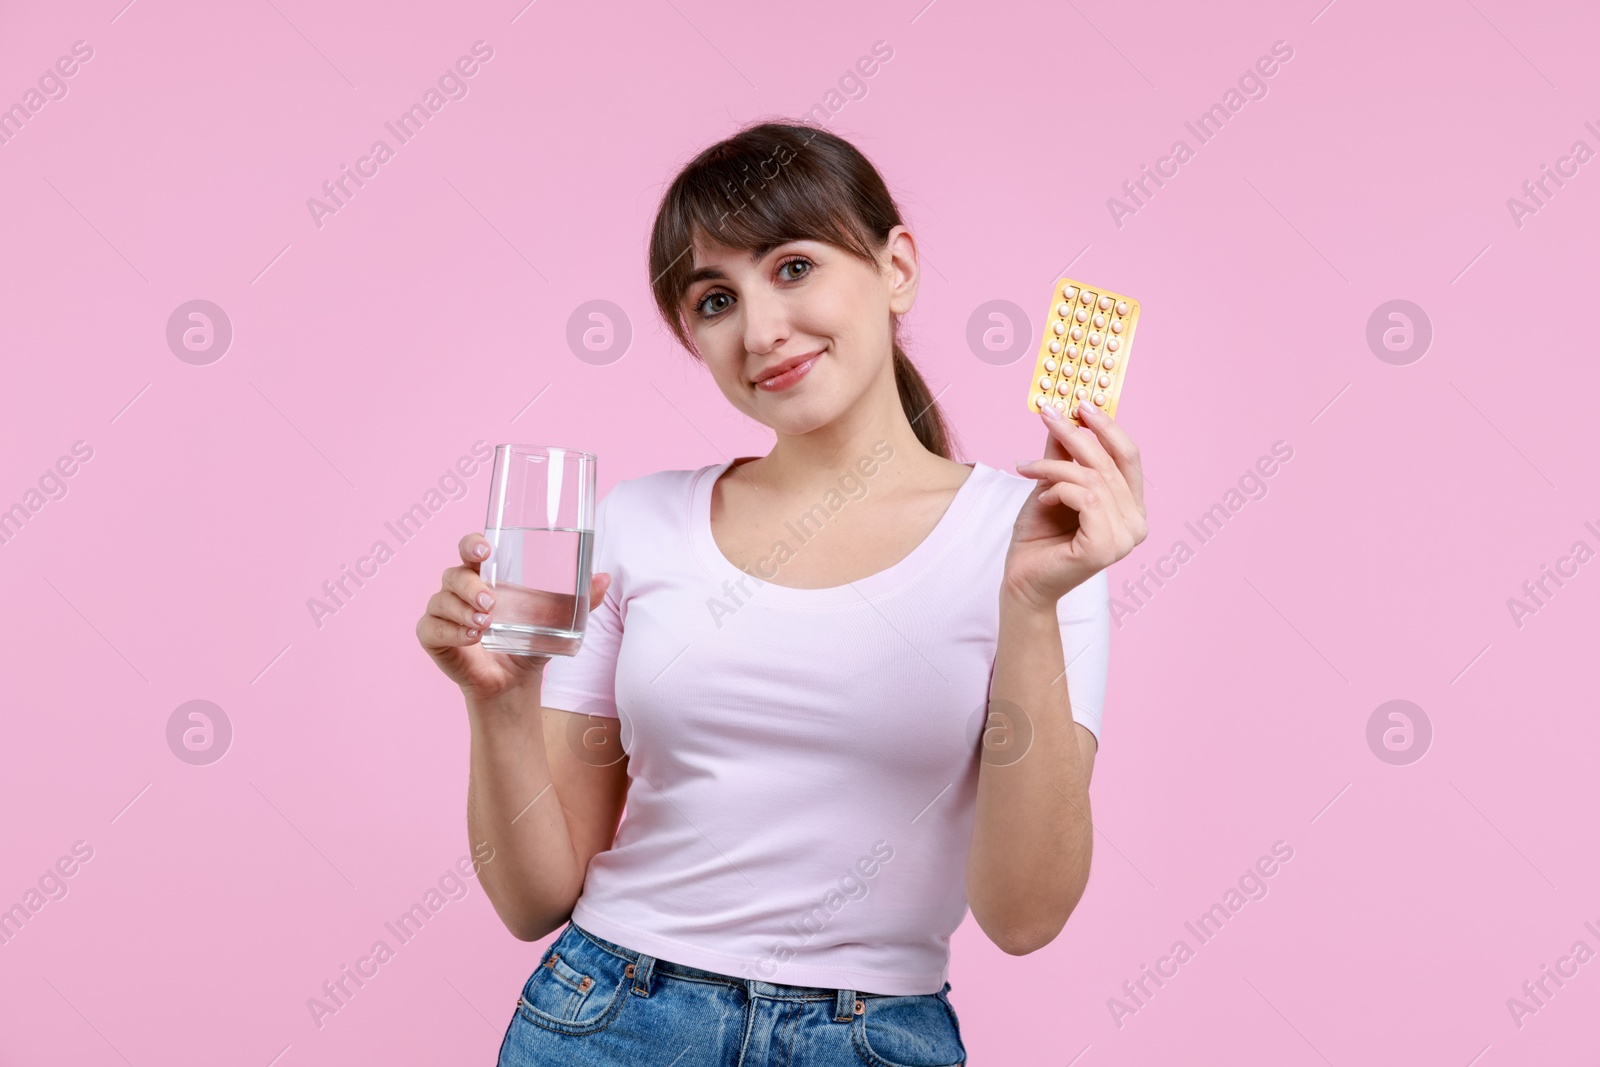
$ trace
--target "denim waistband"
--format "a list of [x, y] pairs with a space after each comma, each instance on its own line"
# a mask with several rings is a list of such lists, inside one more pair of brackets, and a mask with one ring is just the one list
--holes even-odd
[[630, 962], [633, 982], [633, 993], [649, 997], [652, 978], [657, 974], [696, 981], [713, 982], [744, 989], [752, 996], [783, 1000], [835, 1000], [835, 1020], [842, 1022], [863, 1011], [862, 999], [877, 996], [852, 990], [773, 983], [724, 974], [656, 958], [610, 941], [583, 928], [570, 918], [567, 923], [572, 930], [598, 947]]

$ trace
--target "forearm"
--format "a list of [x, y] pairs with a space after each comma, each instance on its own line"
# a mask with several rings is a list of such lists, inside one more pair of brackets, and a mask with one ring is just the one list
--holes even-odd
[[491, 702], [466, 701], [471, 737], [467, 819], [470, 842], [488, 841], [494, 850], [494, 861], [480, 869], [479, 881], [504, 924], [520, 939], [535, 940], [566, 921], [582, 887], [584, 872], [578, 867], [569, 828], [553, 783], [544, 737], [544, 716], [540, 700], [542, 680], [535, 678], [528, 685]]
[[1092, 847], [1087, 767], [1073, 722], [1059, 623], [1053, 606], [1043, 607], [1002, 596], [997, 649], [990, 690], [991, 733], [980, 766], [974, 825], [966, 875], [968, 895], [974, 917], [994, 942], [1013, 954], [1030, 952], [1055, 938], [1078, 902], [1087, 883]]

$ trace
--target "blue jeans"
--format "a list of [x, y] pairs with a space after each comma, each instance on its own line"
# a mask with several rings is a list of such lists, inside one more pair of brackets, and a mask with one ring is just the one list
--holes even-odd
[[948, 998], [949, 982], [937, 993], [901, 996], [778, 984], [742, 979], [653, 958], [597, 937], [569, 921], [526, 983], [500, 1049], [499, 1067], [531, 1065], [624, 1065], [638, 1067], [959, 1067], [967, 1061], [955, 1013]]

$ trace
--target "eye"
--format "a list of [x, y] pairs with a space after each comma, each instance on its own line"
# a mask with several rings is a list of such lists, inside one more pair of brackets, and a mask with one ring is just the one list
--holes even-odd
[[[799, 281], [809, 275], [815, 264], [806, 257], [797, 255], [783, 261], [777, 266], [776, 271], [780, 281]], [[708, 308], [709, 302], [720, 299], [731, 302], [732, 296], [719, 288], [707, 291], [693, 306], [695, 313], [703, 319], [714, 317], [726, 310], [729, 304], [721, 304]], [[787, 273], [792, 268], [804, 267], [800, 271]]]
[[710, 312], [706, 311], [706, 304], [715, 298], [731, 299], [727, 293], [720, 290], [712, 290], [705, 293], [694, 306], [695, 312], [703, 318], [712, 317], [724, 310], [726, 306], [721, 306]]
[[[785, 280], [798, 280], [808, 274], [813, 264], [805, 256], [797, 256], [781, 262], [777, 269], [779, 276]], [[784, 271], [789, 267], [803, 265], [808, 269], [799, 274], [784, 275]]]

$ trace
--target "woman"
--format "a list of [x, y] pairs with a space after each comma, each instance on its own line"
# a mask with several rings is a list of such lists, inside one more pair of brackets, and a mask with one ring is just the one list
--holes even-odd
[[503, 922], [524, 941], [562, 930], [525, 986], [501, 1048], [500, 1063], [954, 1066], [967, 1059], [948, 994], [948, 938], [967, 912], [1004, 952], [1025, 955], [1052, 941], [1082, 895], [1092, 854], [1089, 795], [1110, 637], [1106, 568], [1146, 536], [1139, 457], [1127, 434], [1087, 404], [1080, 429], [1045, 406], [1046, 455], [1009, 472], [952, 461], [941, 411], [896, 338], [919, 287], [917, 247], [876, 169], [850, 144], [816, 127], [761, 123], [701, 152], [664, 194], [649, 249], [653, 293], [664, 319], [736, 409], [774, 430], [769, 454], [622, 481], [599, 502], [589, 628], [577, 656], [527, 659], [488, 654], [476, 645], [494, 604], [478, 572], [489, 545], [470, 533], [417, 629], [420, 642], [465, 695], [471, 733], [468, 832], [495, 848], [479, 879]]

